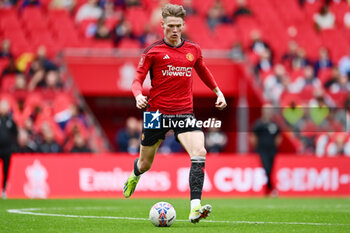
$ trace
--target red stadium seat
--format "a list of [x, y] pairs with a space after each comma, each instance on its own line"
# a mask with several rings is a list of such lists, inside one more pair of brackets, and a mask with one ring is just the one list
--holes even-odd
[[17, 112], [13, 114], [13, 118], [17, 125], [17, 127], [22, 128], [26, 127], [25, 126], [25, 123], [29, 117], [29, 115], [21, 113], [22, 112]]
[[297, 34], [295, 38], [295, 39], [301, 47], [305, 50], [307, 55], [309, 58], [314, 60], [318, 58], [319, 50], [322, 46], [322, 42], [320, 38], [315, 32], [315, 31], [311, 25], [307, 24], [299, 24], [301, 25], [297, 25]]
[[[233, 16], [233, 13], [237, 6], [237, 5], [236, 1], [228, 0], [222, 0], [222, 3], [225, 9], [226, 14], [229, 16]], [[248, 7], [250, 7], [249, 5]]]
[[105, 20], [105, 26], [111, 31], [114, 29], [117, 24], [118, 24], [119, 20], [115, 18], [109, 18]]
[[[262, 31], [258, 29], [260, 29], [260, 26], [256, 19], [252, 18], [243, 17], [236, 20], [236, 22], [237, 28], [239, 32], [240, 36], [242, 40], [243, 47], [247, 50], [251, 43], [251, 32], [254, 30]], [[265, 35], [260, 35], [263, 36]]]
[[16, 16], [12, 15], [9, 16], [4, 18], [3, 17], [0, 21], [0, 29], [1, 31], [12, 30], [17, 30], [21, 29], [21, 25], [20, 22]]
[[78, 26], [78, 29], [80, 34], [85, 36], [88, 28], [89, 27], [93, 26], [91, 25], [96, 25], [97, 21], [96, 19], [86, 19], [82, 21], [81, 21]]
[[42, 95], [38, 92], [29, 92], [27, 97], [24, 103], [24, 109], [29, 109], [31, 113], [34, 109], [36, 108], [34, 107], [38, 107], [42, 108], [43, 106], [43, 99]]
[[80, 45], [81, 43], [82, 45], [82, 41], [75, 30], [73, 29], [68, 29], [70, 30], [65, 30], [57, 32], [57, 37], [58, 43], [65, 47], [75, 47]]
[[196, 16], [190, 16], [192, 17], [188, 17], [186, 23], [185, 28], [186, 26], [186, 32], [189, 37], [189, 39], [199, 43], [200, 41], [200, 46], [201, 44], [202, 48], [207, 41], [211, 33], [205, 22], [206, 22], [202, 17]]
[[300, 97], [303, 101], [308, 102], [312, 99], [314, 98], [314, 93], [315, 89], [314, 86], [310, 86], [312, 85], [304, 87], [302, 91], [299, 94]]
[[22, 20], [24, 27], [27, 31], [27, 32], [36, 31], [43, 31], [48, 30], [47, 25], [47, 24], [46, 20], [38, 19], [33, 19], [29, 20]]
[[345, 38], [346, 39], [347, 39], [348, 46], [350, 43], [350, 30], [348, 29], [342, 28], [344, 29], [341, 29]]
[[346, 52], [348, 47], [349, 49], [349, 44], [346, 39], [344, 35], [342, 30], [336, 29], [332, 29], [330, 30], [325, 30], [320, 33], [320, 37], [324, 46], [328, 48], [330, 51], [330, 55], [333, 60], [337, 61], [341, 56], [345, 54], [344, 50]]
[[49, 21], [49, 23], [51, 31], [57, 35], [62, 34], [60, 33], [66, 34], [68, 30], [68, 33], [74, 32], [72, 33], [76, 34], [76, 30], [77, 30], [73, 21], [69, 18], [62, 18], [56, 21]]
[[[36, 115], [32, 117], [34, 118], [34, 122], [37, 126], [38, 127], [37, 130], [40, 130], [41, 125], [40, 127], [41, 122], [48, 120], [53, 121], [52, 116], [52, 112], [51, 105], [46, 101], [40, 100], [43, 102], [39, 105], [35, 105], [31, 112], [31, 115]], [[26, 108], [25, 110], [27, 110]]]
[[42, 9], [45, 13], [46, 11], [49, 7], [50, 4], [52, 0], [40, 0], [40, 2], [42, 6]]
[[3, 7], [5, 8], [0, 8], [0, 21], [5, 18], [13, 17], [17, 17], [18, 12], [17, 11], [15, 8], [7, 8]]
[[306, 14], [306, 15], [309, 19], [313, 21], [313, 17], [315, 13], [316, 14], [319, 11], [323, 4], [323, 2], [321, 1], [315, 1], [311, 3], [311, 2], [306, 1], [306, 3], [304, 7]]
[[342, 1], [338, 3], [334, 2], [330, 5], [330, 11], [335, 15], [336, 19], [336, 24], [338, 27], [342, 27], [344, 23], [344, 17], [345, 13], [349, 11], [349, 4], [344, 1]]
[[42, 45], [46, 47], [47, 56], [49, 57], [53, 57], [61, 47], [61, 46], [57, 41], [49, 32], [45, 31], [43, 32], [31, 32], [31, 34], [24, 40], [25, 41], [21, 40], [14, 41], [11, 51], [17, 55], [15, 56], [19, 55], [24, 52], [36, 52], [38, 47]]
[[43, 45], [49, 45], [47, 46], [55, 45], [55, 43], [56, 43], [51, 34], [47, 31], [40, 32], [38, 31], [32, 31], [31, 34], [32, 42], [34, 46]]
[[65, 110], [69, 109], [73, 103], [73, 99], [72, 98], [69, 94], [65, 93], [61, 93], [57, 94], [54, 100], [52, 105], [53, 109], [53, 113], [56, 114]]
[[152, 12], [153, 9], [158, 6], [159, 2], [160, 1], [154, 0], [145, 0], [141, 1], [142, 3], [142, 5], [146, 11], [150, 12], [148, 13]]
[[70, 12], [68, 10], [64, 9], [51, 9], [47, 12], [48, 14], [48, 18], [51, 18], [53, 20], [55, 19], [68, 18], [66, 17], [70, 18]]
[[281, 58], [287, 49], [289, 39], [287, 35], [287, 28], [282, 26], [278, 24], [277, 24], [273, 26], [272, 25], [270, 26], [266, 25], [266, 26], [262, 25], [262, 34], [267, 43], [272, 47], [275, 62], [279, 62]]
[[42, 12], [41, 8], [37, 7], [26, 7], [22, 10], [21, 14], [21, 18], [23, 21], [40, 20], [44, 20], [44, 16]]
[[327, 91], [328, 96], [332, 98], [332, 100], [336, 103], [337, 107], [343, 108], [345, 105], [345, 101], [348, 93], [345, 91], [341, 91], [336, 93], [328, 92]]
[[35, 51], [34, 47], [29, 44], [28, 42], [24, 41], [18, 42], [18, 41], [12, 45], [11, 51], [15, 57], [17, 57], [24, 53], [28, 52], [30, 53], [34, 53]]
[[181, 5], [183, 3], [182, 0], [170, 0], [170, 3], [173, 4]]
[[92, 47], [97, 48], [102, 48], [109, 49], [107, 48], [112, 49], [114, 47], [113, 42], [110, 40], [105, 40], [94, 39], [90, 40], [92, 41]]
[[125, 48], [125, 49], [127, 48], [136, 49], [140, 48], [141, 45], [140, 44], [138, 41], [130, 39], [124, 39], [118, 44], [118, 48]]
[[318, 73], [318, 77], [322, 84], [323, 85], [331, 78], [332, 74], [332, 70], [331, 68], [328, 68], [324, 69], [320, 69]]
[[26, 40], [26, 36], [24, 32], [22, 32], [24, 31], [20, 29], [16, 30], [15, 29], [11, 30], [7, 30], [3, 32], [4, 37], [7, 38], [11, 39], [12, 43], [13, 42], [17, 40]]
[[271, 25], [282, 24], [283, 21], [280, 20], [278, 12], [272, 7], [270, 1], [261, 1], [259, 4], [255, 3], [251, 3], [249, 6], [252, 8], [254, 15], [257, 20], [261, 25], [266, 25], [264, 24], [271, 26]]
[[303, 106], [303, 102], [298, 94], [288, 93], [290, 92], [284, 91], [281, 96], [280, 105], [281, 107], [285, 107], [290, 106], [293, 101], [297, 106], [299, 105]]
[[64, 27], [65, 26], [69, 26], [74, 25], [74, 22], [72, 18], [66, 10], [50, 10], [48, 13], [48, 17], [47, 19], [49, 24], [52, 25], [56, 26], [57, 24], [58, 28], [60, 26]]
[[273, 0], [275, 8], [278, 12], [279, 14], [279, 18], [283, 20], [285, 25], [285, 26], [292, 25], [304, 22], [305, 20], [305, 16], [304, 11], [303, 13], [298, 5], [297, 1], [293, 0], [284, 0], [282, 5], [279, 0]]
[[216, 0], [207, 0], [205, 1], [193, 1], [193, 7], [198, 11], [201, 16], [206, 16], [209, 10], [214, 4]]
[[223, 25], [218, 25], [215, 29], [214, 33], [214, 38], [216, 38], [218, 43], [216, 44], [221, 47], [218, 48], [227, 49], [231, 49], [233, 46], [234, 42], [238, 42], [240, 39], [239, 34], [236, 28], [232, 25], [221, 24]]
[[22, 53], [22, 52], [31, 51], [30, 38], [29, 38], [20, 30], [16, 30], [18, 31], [12, 30], [14, 31], [8, 31], [4, 32], [4, 38], [10, 39], [11, 43], [11, 51], [15, 57]]
[[1, 90], [4, 91], [10, 91], [10, 92], [14, 90], [15, 86], [15, 82], [16, 78], [15, 75], [6, 75], [6, 77], [3, 77], [1, 81]]
[[7, 58], [0, 58], [0, 76], [3, 70], [9, 63], [9, 59]]
[[131, 8], [126, 12], [125, 19], [131, 23], [133, 32], [137, 35], [141, 35], [144, 32], [145, 22], [149, 21], [149, 15], [144, 10], [144, 9], [138, 7], [134, 7], [132, 8]]
[[304, 73], [303, 69], [298, 69], [300, 70], [292, 70], [289, 75], [290, 77], [290, 81], [293, 82], [298, 78], [301, 77], [303, 77]]
[[71, 20], [67, 20], [66, 19], [62, 20], [62, 23], [51, 23], [49, 27], [54, 36], [55, 35], [57, 36], [55, 37], [60, 37], [61, 39], [61, 35], [73, 34], [77, 34], [78, 32], [74, 25], [74, 24]]

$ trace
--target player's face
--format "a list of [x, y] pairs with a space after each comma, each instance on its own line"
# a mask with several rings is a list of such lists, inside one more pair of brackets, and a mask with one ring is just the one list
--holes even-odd
[[180, 43], [181, 38], [181, 34], [184, 26], [184, 22], [182, 18], [179, 17], [169, 16], [165, 18], [162, 23], [162, 27], [164, 31], [164, 36], [167, 42], [168, 42], [174, 45]]

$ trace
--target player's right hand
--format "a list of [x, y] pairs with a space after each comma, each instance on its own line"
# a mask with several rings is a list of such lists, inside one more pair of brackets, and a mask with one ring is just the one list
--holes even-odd
[[136, 107], [140, 109], [145, 108], [147, 106], [148, 100], [147, 102], [147, 97], [142, 95], [143, 94], [138, 94], [140, 95], [137, 95], [135, 99], [136, 99]]

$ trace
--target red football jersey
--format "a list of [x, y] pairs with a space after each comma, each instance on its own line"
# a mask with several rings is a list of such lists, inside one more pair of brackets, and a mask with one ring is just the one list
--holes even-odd
[[136, 76], [132, 86], [132, 90], [135, 97], [142, 92], [142, 85], [148, 72], [150, 72], [151, 84], [150, 95], [148, 101], [148, 111], [159, 111], [164, 114], [180, 114], [193, 113], [193, 99], [192, 88], [193, 78], [192, 73], [195, 70], [204, 83], [211, 89], [217, 88], [217, 85], [212, 75], [204, 63], [202, 56], [200, 47], [195, 43], [185, 40], [178, 46], [174, 47], [168, 44], [163, 40], [159, 40], [145, 49], [138, 66]]

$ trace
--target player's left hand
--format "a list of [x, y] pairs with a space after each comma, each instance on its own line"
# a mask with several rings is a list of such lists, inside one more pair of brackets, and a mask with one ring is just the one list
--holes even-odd
[[221, 95], [217, 97], [217, 100], [215, 104], [215, 107], [219, 109], [219, 110], [223, 110], [227, 105], [225, 98], [223, 95]]

